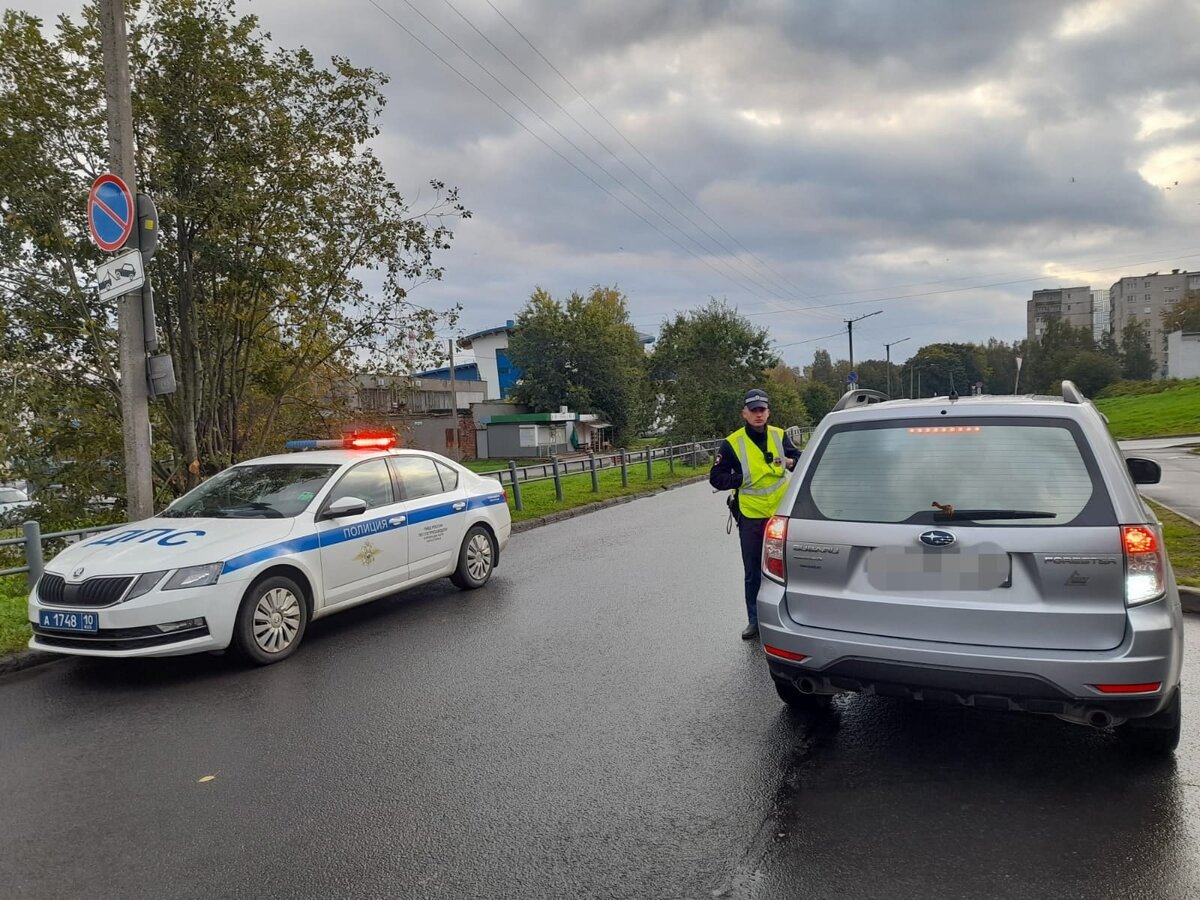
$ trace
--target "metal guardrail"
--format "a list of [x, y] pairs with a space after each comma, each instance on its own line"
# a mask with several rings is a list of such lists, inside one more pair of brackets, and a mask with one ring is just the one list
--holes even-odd
[[[563, 498], [561, 480], [565, 477], [592, 474], [592, 492], [599, 492], [598, 473], [606, 469], [620, 468], [622, 472], [622, 486], [628, 486], [628, 471], [630, 466], [645, 464], [648, 478], [653, 478], [653, 463], [665, 460], [673, 473], [676, 461], [686, 458], [692, 467], [710, 463], [712, 457], [724, 439], [709, 439], [658, 448], [648, 448], [632, 452], [624, 450], [601, 452], [559, 460], [553, 456], [548, 462], [520, 467], [510, 460], [508, 469], [482, 473], [486, 477], [494, 477], [504, 486], [512, 491], [515, 510], [523, 509], [521, 490], [522, 485], [554, 480], [556, 489], [556, 497], [560, 502]], [[793, 427], [786, 430], [796, 447], [804, 448], [814, 429]]]
[[90, 535], [114, 529], [120, 524], [94, 526], [78, 529], [42, 534], [39, 523], [35, 521], [27, 521], [22, 524], [23, 537], [0, 540], [0, 548], [10, 546], [22, 546], [27, 565], [0, 570], [0, 577], [27, 573], [27, 581], [31, 587], [44, 572], [44, 542], [60, 540], [64, 543], [72, 543]]
[[[593, 491], [599, 492], [598, 474], [603, 470], [620, 468], [622, 475], [622, 484], [627, 487], [629, 466], [645, 464], [648, 478], [653, 478], [654, 462], [666, 461], [672, 473], [677, 461], [686, 459], [692, 467], [709, 463], [723, 439], [710, 439], [635, 451], [618, 450], [560, 460], [552, 458], [549, 462], [520, 467], [510, 460], [508, 469], [481, 473], [485, 477], [494, 477], [504, 486], [513, 491], [515, 509], [522, 510], [521, 485], [549, 481], [555, 481], [557, 500], [562, 501], [562, 478], [588, 474], [592, 476]], [[120, 527], [120, 523], [42, 534], [38, 521], [28, 521], [22, 524], [23, 537], [0, 540], [0, 547], [23, 546], [26, 565], [0, 570], [0, 577], [26, 573], [30, 586], [34, 584], [44, 571], [44, 543], [48, 541], [74, 542], [92, 534], [100, 533]], [[803, 447], [813, 430], [793, 427], [787, 432], [797, 447]]]

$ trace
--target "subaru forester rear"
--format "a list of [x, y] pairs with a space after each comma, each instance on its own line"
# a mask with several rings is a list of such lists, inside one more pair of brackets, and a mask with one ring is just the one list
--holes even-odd
[[868, 392], [849, 394], [816, 430], [766, 536], [759, 607], [760, 634], [780, 697], [793, 706], [811, 705], [838, 691], [857, 691], [1002, 710], [1024, 710], [1100, 727], [1118, 726], [1118, 734], [1147, 749], [1172, 751], [1179, 738], [1182, 619], [1179, 598], [1159, 525], [1134, 488], [1131, 470], [1143, 482], [1158, 480], [1156, 463], [1124, 459], [1098, 411], [1067, 381], [1062, 397], [976, 397], [880, 402]]

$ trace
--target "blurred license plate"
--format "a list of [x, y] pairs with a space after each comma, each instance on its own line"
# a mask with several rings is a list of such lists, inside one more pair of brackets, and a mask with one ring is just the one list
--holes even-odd
[[867, 577], [872, 587], [883, 590], [896, 591], [914, 590], [925, 591], [989, 590], [1011, 585], [1011, 557], [1006, 552], [950, 552], [917, 548], [886, 547], [873, 549], [867, 557]]
[[95, 633], [98, 631], [98, 613], [91, 612], [39, 610], [39, 626], [43, 628], [67, 631]]

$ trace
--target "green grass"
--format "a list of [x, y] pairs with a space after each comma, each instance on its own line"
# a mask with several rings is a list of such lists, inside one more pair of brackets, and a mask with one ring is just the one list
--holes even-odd
[[27, 591], [25, 575], [0, 577], [0, 655], [9, 654], [25, 648], [31, 636], [31, 631], [27, 617]]
[[655, 461], [653, 480], [647, 480], [645, 463], [631, 464], [628, 470], [628, 487], [622, 486], [619, 467], [598, 472], [600, 493], [593, 493], [590, 472], [581, 474], [573, 473], [562, 478], [563, 502], [557, 502], [553, 480], [521, 484], [523, 508], [519, 513], [515, 508], [513, 488], [508, 488], [509, 504], [514, 522], [524, 521], [562, 510], [584, 506], [610, 498], [637, 494], [666, 485], [678, 483], [695, 476], [708, 473], [709, 467], [706, 455], [702, 465], [697, 467], [685, 466], [682, 460], [676, 460], [675, 475], [671, 476], [666, 460]]
[[1188, 520], [1153, 502], [1147, 501], [1163, 523], [1164, 535], [1168, 553], [1179, 584], [1200, 588], [1200, 529]]
[[1117, 439], [1148, 438], [1200, 434], [1200, 379], [1182, 382], [1159, 393], [1115, 397], [1095, 400], [1096, 407], [1109, 418], [1109, 429]]
[[472, 471], [478, 473], [485, 473], [492, 472], [504, 469], [508, 469], [508, 461], [493, 459], [477, 459], [475, 460], [464, 460], [461, 464]]

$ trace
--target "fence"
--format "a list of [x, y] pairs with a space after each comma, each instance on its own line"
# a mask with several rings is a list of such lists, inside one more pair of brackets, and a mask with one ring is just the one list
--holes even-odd
[[[623, 486], [628, 486], [628, 471], [631, 466], [645, 465], [648, 479], [653, 478], [653, 466], [656, 461], [666, 460], [672, 474], [677, 460], [687, 459], [689, 466], [707, 465], [721, 443], [722, 439], [711, 439], [659, 448], [649, 448], [633, 452], [621, 450], [560, 460], [552, 457], [548, 462], [521, 467], [511, 460], [508, 469], [484, 473], [487, 477], [494, 477], [512, 493], [514, 508], [519, 511], [523, 509], [521, 485], [554, 480], [557, 501], [563, 500], [562, 478], [590, 474], [592, 478], [592, 492], [599, 493], [598, 473], [605, 469], [621, 468]], [[787, 434], [798, 448], [804, 448], [814, 429], [793, 427], [786, 430]]]
[[[672, 474], [677, 461], [686, 460], [691, 467], [709, 464], [722, 439], [711, 439], [664, 447], [630, 451], [622, 450], [560, 460], [552, 458], [549, 462], [520, 467], [510, 460], [508, 469], [484, 473], [485, 477], [493, 477], [512, 492], [515, 510], [523, 510], [521, 485], [554, 480], [557, 500], [563, 501], [562, 478], [591, 474], [593, 492], [599, 492], [598, 474], [605, 469], [621, 469], [623, 486], [628, 486], [628, 471], [631, 466], [645, 465], [648, 479], [653, 478], [653, 463], [665, 460]], [[11, 546], [23, 546], [26, 565], [0, 570], [0, 577], [25, 573], [31, 586], [44, 571], [44, 542], [72, 543], [89, 535], [110, 530], [120, 525], [106, 525], [42, 534], [39, 523], [31, 521], [23, 523], [23, 537], [0, 540], [0, 549]], [[788, 428], [788, 435], [797, 447], [804, 447], [813, 429]]]
[[75, 542], [89, 535], [110, 530], [120, 526], [114, 524], [95, 526], [72, 530], [42, 534], [39, 522], [29, 521], [22, 524], [23, 537], [0, 540], [0, 548], [11, 546], [22, 546], [26, 562], [24, 566], [14, 567], [0, 570], [0, 577], [25, 573], [31, 587], [41, 575], [44, 569], [44, 543], [57, 541], [66, 544]]

